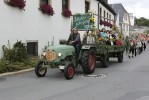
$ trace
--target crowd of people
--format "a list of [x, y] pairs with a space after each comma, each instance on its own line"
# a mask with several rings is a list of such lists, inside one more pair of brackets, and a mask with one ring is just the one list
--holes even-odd
[[140, 38], [137, 36], [137, 37], [132, 39], [132, 38], [127, 36], [125, 40], [126, 42], [126, 54], [128, 54], [128, 57], [131, 58], [132, 58], [138, 54], [141, 54], [144, 50], [145, 52], [146, 46], [146, 41], [144, 39]]

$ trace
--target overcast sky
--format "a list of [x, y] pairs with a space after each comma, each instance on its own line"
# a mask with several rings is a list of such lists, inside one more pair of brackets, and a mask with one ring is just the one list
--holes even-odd
[[108, 0], [108, 3], [111, 4], [118, 3], [122, 3], [124, 7], [127, 11], [129, 13], [134, 13], [132, 14], [138, 18], [143, 17], [144, 17], [149, 19], [149, 0]]

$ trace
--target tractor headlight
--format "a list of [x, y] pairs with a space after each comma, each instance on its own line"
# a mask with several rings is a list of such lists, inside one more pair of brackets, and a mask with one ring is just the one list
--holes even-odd
[[62, 55], [62, 53], [58, 53], [58, 57], [61, 57]]
[[46, 52], [45, 53], [44, 51], [43, 56], [46, 56]]

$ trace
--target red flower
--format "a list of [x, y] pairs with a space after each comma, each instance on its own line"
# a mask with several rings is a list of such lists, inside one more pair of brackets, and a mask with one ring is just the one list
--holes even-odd
[[111, 24], [109, 21], [107, 25], [109, 28]]
[[62, 11], [63, 16], [68, 17], [72, 16], [72, 14], [70, 10], [68, 9], [63, 9], [63, 13]]
[[52, 6], [47, 4], [42, 4], [40, 7], [41, 11], [44, 13], [48, 14], [49, 15], [53, 15], [54, 13]]
[[113, 25], [110, 23], [110, 27], [111, 29]]
[[101, 25], [105, 24], [103, 23], [104, 21], [103, 22], [101, 18], [100, 20], [100, 25]]
[[22, 0], [9, 0], [7, 3], [11, 6], [15, 7], [19, 7], [20, 9], [24, 9], [26, 1]]
[[106, 26], [107, 26], [107, 22], [105, 20], [103, 25]]
[[123, 45], [122, 41], [120, 40], [116, 40], [116, 44], [119, 45]]

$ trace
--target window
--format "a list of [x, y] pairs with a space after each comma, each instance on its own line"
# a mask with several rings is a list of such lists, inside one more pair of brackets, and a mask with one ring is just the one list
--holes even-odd
[[89, 13], [88, 12], [90, 9], [90, 2], [89, 1], [85, 1], [85, 13]]
[[130, 16], [130, 19], [133, 19], [133, 16]]
[[123, 21], [125, 21], [125, 15], [123, 18]]
[[127, 14], [126, 16], [126, 22], [127, 20]]
[[128, 31], [128, 27], [127, 24], [125, 29], [127, 30], [125, 31]]
[[105, 10], [104, 13], [104, 22], [106, 17], [105, 16]]
[[109, 15], [109, 19], [110, 21], [108, 22], [111, 22], [111, 15]]
[[38, 56], [38, 42], [28, 42], [27, 45], [27, 51], [28, 55], [34, 56]]
[[109, 22], [108, 16], [109, 16], [107, 12], [107, 22]]
[[69, 9], [69, 0], [62, 0], [62, 9]]
[[51, 0], [40, 0], [40, 5], [45, 4], [51, 5]]
[[100, 8], [100, 17], [102, 17], [102, 8]]
[[128, 20], [128, 16], [125, 14], [123, 18], [124, 21], [127, 21]]

